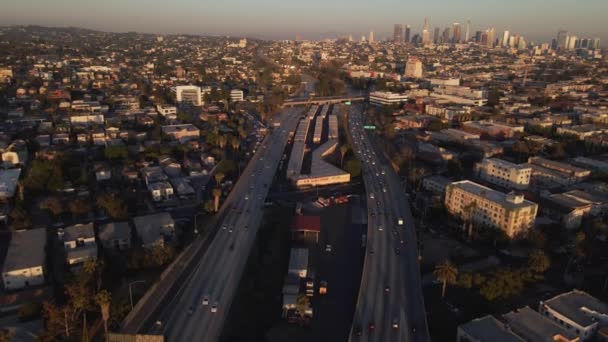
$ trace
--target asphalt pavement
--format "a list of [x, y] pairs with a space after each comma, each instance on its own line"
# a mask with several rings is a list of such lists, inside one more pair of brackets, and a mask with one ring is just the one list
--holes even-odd
[[376, 152], [363, 128], [363, 116], [364, 108], [360, 105], [352, 105], [349, 111], [348, 123], [355, 153], [362, 163], [363, 178], [367, 194], [368, 222], [366, 254], [358, 299], [349, 341], [429, 341], [424, 304], [420, 282], [420, 274], [414, 221], [410, 211], [408, 200], [395, 173], [388, 162], [381, 157], [381, 153]]
[[198, 263], [188, 270], [190, 274], [154, 320], [158, 322], [147, 329], [149, 333], [163, 333], [167, 341], [218, 341], [224, 321], [228, 315], [231, 304], [262, 218], [262, 208], [270, 186], [282, 155], [290, 132], [295, 130], [302, 109], [294, 108], [283, 111], [280, 117], [280, 127], [276, 127], [260, 146], [258, 151], [242, 174], [225, 203], [225, 215], [216, 228], [217, 232], [209, 246]]

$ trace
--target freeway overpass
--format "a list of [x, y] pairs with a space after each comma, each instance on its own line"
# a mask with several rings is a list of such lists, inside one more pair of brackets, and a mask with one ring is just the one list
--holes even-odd
[[319, 105], [328, 104], [336, 104], [346, 102], [348, 101], [353, 102], [364, 101], [368, 98], [365, 96], [337, 96], [335, 97], [316, 97], [308, 98], [304, 97], [296, 98], [292, 98], [287, 100], [283, 103], [283, 107], [289, 107], [302, 105], [313, 104]]

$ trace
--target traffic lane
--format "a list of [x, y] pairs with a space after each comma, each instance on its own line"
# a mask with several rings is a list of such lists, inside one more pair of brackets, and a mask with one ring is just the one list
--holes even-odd
[[[361, 247], [361, 236], [363, 232], [362, 225], [353, 225], [351, 221], [351, 212], [354, 206], [360, 207], [358, 203], [352, 201], [348, 204], [336, 205], [325, 209], [320, 213], [322, 225], [321, 237], [318, 247], [320, 255], [317, 276], [317, 280], [324, 280], [328, 282], [328, 291], [326, 295], [313, 297], [313, 306], [315, 310], [311, 327], [311, 340], [318, 341], [345, 341], [348, 337], [354, 313], [357, 295], [361, 278], [363, 251]], [[331, 243], [331, 252], [326, 252], [325, 246]]]
[[[188, 297], [190, 301], [194, 302], [198, 302], [196, 304], [198, 304], [199, 299], [202, 295], [201, 296], [201, 292], [206, 290], [202, 290], [198, 295]], [[216, 244], [216, 246], [221, 245], [220, 248], [224, 249], [225, 251], [227, 243], [228, 242], [224, 241], [223, 242]], [[222, 225], [231, 225], [229, 226], [238, 225], [231, 220], [227, 221], [229, 222], [223, 222]], [[220, 258], [224, 258], [223, 254], [221, 255], [218, 253], [213, 252], [216, 256]], [[231, 229], [235, 229], [237, 228], [229, 227], [231, 228], [227, 228], [227, 230]], [[214, 303], [213, 299], [210, 299], [211, 303]], [[195, 307], [193, 302], [193, 307], [196, 308], [196, 305]], [[238, 215], [237, 218], [238, 219], [240, 215]], [[232, 268], [232, 265], [228, 266]], [[217, 278], [223, 278], [221, 277], [215, 277]], [[180, 319], [184, 320], [184, 317]], [[233, 233], [229, 233], [227, 234], [231, 234]], [[212, 291], [208, 291], [206, 292], [210, 292]], [[227, 238], [230, 239], [230, 237]]]
[[[232, 192], [232, 194], [237, 194], [238, 192], [242, 192], [246, 186], [246, 181], [244, 182], [238, 182]], [[244, 175], [251, 174], [251, 170], [258, 164], [258, 161], [254, 159], [254, 162], [248, 164], [243, 173]], [[262, 145], [262, 147], [259, 152], [258, 150], [258, 155], [264, 155], [265, 153], [265, 146], [269, 143], [271, 134], [265, 140]], [[231, 205], [231, 201], [229, 200], [233, 197], [229, 195], [229, 196], [226, 201], [225, 205]], [[213, 247], [213, 240], [211, 244]], [[168, 313], [171, 310], [167, 310]], [[181, 287], [180, 290], [181, 292]]]

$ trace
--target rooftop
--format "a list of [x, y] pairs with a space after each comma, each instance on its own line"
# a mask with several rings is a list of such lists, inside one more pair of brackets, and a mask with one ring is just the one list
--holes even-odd
[[483, 317], [473, 320], [459, 326], [459, 329], [463, 330], [465, 333], [479, 341], [504, 342], [524, 342], [524, 340], [513, 333], [506, 326], [491, 315], [488, 315]]
[[523, 208], [536, 204], [532, 202], [524, 199], [522, 202], [508, 200], [511, 194], [506, 194], [495, 190], [490, 188], [468, 180], [462, 180], [464, 181], [455, 182], [449, 185], [456, 187], [480, 197], [486, 198], [490, 201], [498, 204], [509, 209], [516, 209]]
[[110, 222], [99, 227], [99, 237], [100, 241], [123, 240], [130, 239], [131, 235], [130, 227], [127, 222]]
[[298, 215], [293, 218], [291, 229], [297, 231], [313, 231], [320, 232], [321, 225], [321, 221], [320, 216], [312, 216]]
[[92, 222], [85, 224], [78, 224], [67, 227], [63, 229], [63, 241], [72, 241], [76, 240], [80, 238], [95, 238], [94, 226]]
[[571, 340], [575, 340], [578, 336], [572, 332], [570, 332], [546, 317], [528, 307], [524, 307], [506, 314], [505, 313], [504, 317], [514, 332], [529, 341], [542, 342], [554, 342], [556, 336], [561, 336]]
[[583, 291], [577, 290], [575, 290], [555, 296], [541, 304], [543, 304], [558, 312], [584, 327], [594, 324], [597, 321], [593, 317], [593, 313], [604, 315], [608, 315], [608, 305], [595, 298]]
[[12, 237], [9, 245], [7, 254], [4, 263], [3, 272], [6, 272], [25, 269], [33, 267], [44, 266], [45, 262], [46, 228], [41, 228], [39, 229], [34, 229], [18, 231], [12, 233]]

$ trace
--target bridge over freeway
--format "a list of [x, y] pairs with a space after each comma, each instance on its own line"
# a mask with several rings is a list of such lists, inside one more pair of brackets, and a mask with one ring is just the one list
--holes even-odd
[[368, 98], [365, 96], [336, 96], [334, 97], [316, 97], [308, 98], [304, 97], [296, 98], [292, 98], [287, 100], [283, 103], [283, 107], [288, 107], [301, 105], [314, 104], [316, 105], [333, 104], [341, 103], [349, 101], [351, 102], [360, 101], [364, 101]]

